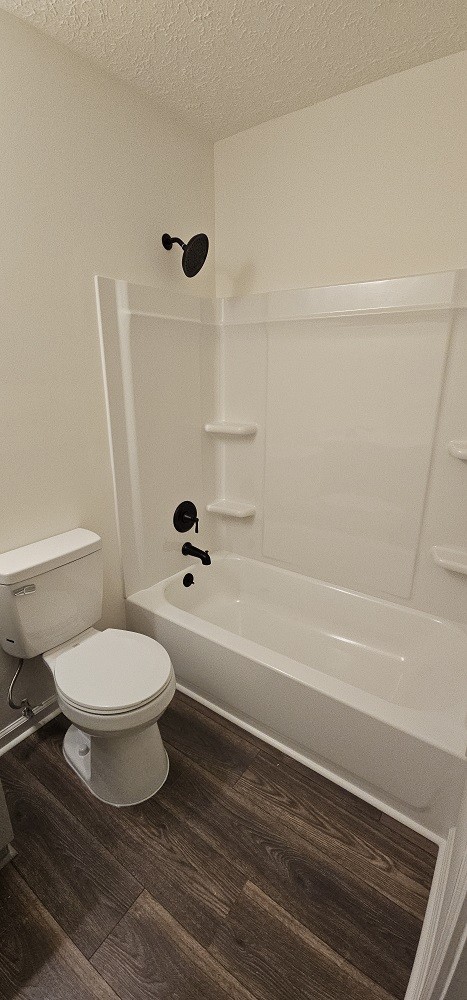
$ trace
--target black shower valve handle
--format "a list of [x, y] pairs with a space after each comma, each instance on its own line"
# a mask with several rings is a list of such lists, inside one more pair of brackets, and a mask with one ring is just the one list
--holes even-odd
[[194, 503], [188, 500], [180, 503], [175, 510], [173, 517], [173, 524], [177, 531], [185, 533], [194, 527], [197, 534], [199, 530], [199, 521], [197, 509]]

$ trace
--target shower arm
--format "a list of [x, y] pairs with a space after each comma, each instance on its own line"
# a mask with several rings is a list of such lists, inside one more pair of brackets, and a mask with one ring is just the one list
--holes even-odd
[[185, 251], [186, 245], [180, 238], [176, 237], [172, 237], [168, 234], [164, 234], [162, 238], [162, 243], [165, 249], [168, 250], [172, 249], [173, 244], [176, 243]]

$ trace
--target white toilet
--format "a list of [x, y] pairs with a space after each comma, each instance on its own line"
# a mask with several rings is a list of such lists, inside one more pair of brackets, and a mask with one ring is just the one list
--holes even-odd
[[175, 694], [175, 676], [169, 656], [161, 645], [147, 635], [115, 629], [100, 632], [92, 627], [101, 617], [103, 581], [102, 574], [102, 543], [98, 535], [84, 529], [76, 529], [0, 555], [0, 644], [6, 652], [19, 658], [30, 658], [41, 654], [53, 674], [60, 708], [72, 724], [65, 735], [63, 752], [67, 761], [96, 797], [115, 806], [135, 805], [154, 795], [166, 781], [169, 765], [157, 723]]

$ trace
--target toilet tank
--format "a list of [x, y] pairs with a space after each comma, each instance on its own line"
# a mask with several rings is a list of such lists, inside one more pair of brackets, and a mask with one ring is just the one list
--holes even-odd
[[35, 543], [0, 554], [0, 645], [10, 655], [22, 658], [34, 657], [79, 634], [96, 623], [101, 618], [103, 589], [102, 542], [98, 535], [81, 527]]

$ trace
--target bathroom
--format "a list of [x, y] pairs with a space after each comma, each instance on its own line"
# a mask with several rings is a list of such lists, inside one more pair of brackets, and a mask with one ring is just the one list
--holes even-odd
[[[89, 623], [99, 630], [132, 631], [168, 652], [178, 690], [159, 722], [171, 767], [166, 783], [143, 805], [118, 808], [98, 802], [61, 754], [69, 717], [59, 716], [55, 675], [43, 656], [27, 657], [7, 702], [19, 658], [0, 650], [0, 774], [14, 835], [0, 878], [2, 941], [0, 997], [208, 997], [451, 1000], [464, 996], [467, 865], [466, 701], [467, 251], [465, 235], [465, 29], [457, 3], [351, 4], [208, 3], [37, 3], [0, 0], [2, 178], [2, 516], [0, 520], [0, 577], [3, 554], [80, 529], [93, 533], [103, 572], [103, 615]], [[208, 257], [193, 278], [183, 272], [183, 247], [161, 243], [167, 233], [187, 243], [197, 233], [209, 236]], [[175, 510], [191, 500], [200, 523], [174, 525]], [[211, 564], [181, 553], [186, 542], [210, 554]], [[256, 854], [244, 834], [258, 829]]]

